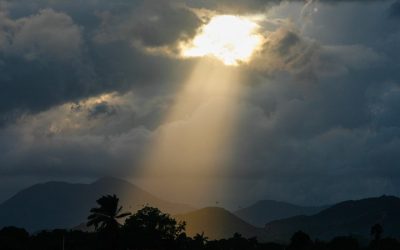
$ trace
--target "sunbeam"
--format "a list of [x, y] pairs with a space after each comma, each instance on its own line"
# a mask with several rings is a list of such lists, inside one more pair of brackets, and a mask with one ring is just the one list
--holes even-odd
[[175, 192], [179, 191], [180, 195], [192, 195], [192, 201], [195, 193], [199, 199], [204, 193], [210, 196], [211, 188], [216, 195], [216, 187], [211, 187], [209, 181], [199, 181], [218, 174], [223, 174], [226, 170], [227, 156], [230, 151], [231, 138], [235, 128], [235, 105], [240, 94], [240, 77], [237, 68], [225, 66], [218, 62], [205, 59], [198, 64], [178, 95], [173, 106], [167, 115], [163, 124], [157, 131], [151, 148], [145, 160], [141, 179], [148, 177], [168, 177], [174, 179], [174, 183], [168, 183], [168, 188], [162, 187], [150, 187], [166, 192]]
[[199, 62], [180, 91], [175, 97], [175, 101], [160, 126], [155, 133], [150, 147], [141, 167], [141, 173], [137, 174], [137, 180], [149, 189], [169, 197], [179, 194], [181, 200], [195, 204], [221, 198], [229, 187], [225, 187], [219, 181], [215, 180], [216, 176], [223, 176], [229, 173], [229, 162], [231, 151], [232, 137], [235, 133], [237, 108], [236, 107], [241, 92], [240, 81], [241, 83], [240, 65], [249, 62], [256, 50], [260, 49], [262, 43], [265, 39], [262, 34], [258, 34], [258, 24], [247, 17], [224, 15], [213, 17], [182, 50], [182, 57], [200, 57]]

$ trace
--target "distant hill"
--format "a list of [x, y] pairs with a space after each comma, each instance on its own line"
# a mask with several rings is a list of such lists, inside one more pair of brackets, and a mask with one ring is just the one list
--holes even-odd
[[267, 224], [265, 228], [269, 240], [288, 240], [296, 231], [300, 230], [304, 231], [314, 238], [325, 239], [330, 239], [339, 235], [353, 235], [366, 238], [370, 238], [370, 229], [373, 224], [379, 223], [384, 227], [384, 236], [398, 237], [400, 234], [400, 199], [393, 196], [383, 196], [378, 198], [371, 198], [359, 200], [342, 202], [322, 211], [316, 215], [308, 216], [298, 216], [286, 219], [274, 221]]
[[19, 227], [23, 227], [30, 231], [35, 231], [43, 229], [64, 228], [70, 228], [78, 225], [85, 221], [91, 208], [96, 206], [96, 201], [100, 196], [108, 194], [117, 194], [125, 210], [134, 212], [147, 204], [160, 208], [162, 211], [174, 214], [187, 212], [193, 210], [190, 206], [168, 202], [160, 199], [130, 183], [119, 179], [111, 178], [103, 178], [91, 184], [74, 184], [62, 182], [51, 182], [35, 185], [21, 191], [11, 198], [0, 205], [0, 228], [11, 225]]
[[185, 214], [174, 216], [178, 221], [184, 221], [187, 223], [186, 228], [186, 232], [189, 236], [193, 236], [197, 233], [203, 233], [210, 239], [215, 239], [228, 238], [233, 236], [233, 234], [237, 232], [246, 237], [252, 237], [256, 236], [260, 239], [265, 238], [264, 230], [253, 226], [244, 221], [225, 209], [217, 207], [208, 207], [202, 209], [191, 212]]
[[319, 207], [308, 207], [295, 205], [290, 203], [271, 200], [262, 200], [248, 207], [239, 210], [234, 213], [236, 215], [240, 218], [248, 222], [253, 225], [260, 227], [264, 227], [267, 223], [272, 221], [291, 217], [299, 215], [311, 215], [315, 214], [328, 207], [329, 206]]

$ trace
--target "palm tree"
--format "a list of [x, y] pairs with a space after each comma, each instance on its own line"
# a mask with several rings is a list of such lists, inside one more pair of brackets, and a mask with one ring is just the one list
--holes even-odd
[[103, 196], [96, 201], [99, 207], [91, 209], [88, 218], [87, 227], [94, 226], [96, 231], [105, 231], [118, 229], [121, 225], [118, 221], [118, 219], [121, 219], [132, 214], [128, 212], [121, 213], [123, 207], [119, 205], [119, 198], [115, 195], [111, 195]]
[[202, 248], [207, 243], [208, 239], [208, 237], [204, 235], [204, 232], [200, 233], [202, 234], [197, 233], [193, 238], [193, 240], [198, 249]]
[[370, 232], [372, 236], [373, 236], [375, 241], [379, 241], [381, 238], [381, 236], [383, 232], [383, 227], [379, 224], [378, 223], [374, 225], [371, 228], [371, 232]]
[[111, 195], [103, 196], [96, 201], [99, 206], [90, 210], [90, 214], [88, 217], [87, 227], [94, 226], [97, 233], [98, 232], [105, 233], [110, 239], [111, 247], [114, 249], [117, 241], [118, 231], [121, 225], [118, 220], [130, 215], [132, 214], [128, 212], [121, 213], [123, 207], [119, 205], [119, 198], [115, 195]]

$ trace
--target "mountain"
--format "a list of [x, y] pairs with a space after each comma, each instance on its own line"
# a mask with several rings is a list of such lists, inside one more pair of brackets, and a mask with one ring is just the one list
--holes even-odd
[[370, 238], [370, 227], [376, 223], [380, 223], [383, 227], [385, 236], [398, 237], [400, 234], [400, 199], [393, 196], [384, 196], [376, 198], [370, 198], [359, 200], [341, 202], [312, 216], [297, 216], [281, 220], [274, 221], [267, 224], [265, 228], [268, 235], [269, 240], [289, 240], [295, 231], [302, 230], [307, 233], [312, 237], [322, 239], [330, 239], [339, 235], [352, 235], [366, 238]]
[[121, 205], [123, 205], [125, 210], [134, 212], [146, 204], [159, 207], [162, 211], [173, 214], [188, 212], [194, 209], [189, 206], [165, 201], [160, 199], [130, 183], [119, 179], [111, 178], [102, 178], [90, 184], [74, 184], [62, 182], [51, 182], [35, 185], [21, 191], [0, 205], [0, 228], [11, 225], [19, 227], [23, 227], [30, 231], [35, 231], [43, 229], [64, 228], [70, 228], [76, 226], [85, 221], [91, 208], [96, 206], [96, 200], [103, 195], [112, 194], [116, 194], [120, 199]]
[[328, 207], [310, 207], [300, 206], [284, 202], [277, 201], [271, 200], [262, 200], [248, 207], [239, 210], [235, 212], [238, 217], [256, 226], [260, 227], [264, 227], [266, 223], [276, 220], [287, 218], [299, 215], [313, 215]]
[[194, 236], [195, 234], [204, 232], [205, 236], [209, 237], [209, 239], [215, 239], [228, 238], [233, 236], [233, 234], [237, 232], [246, 237], [252, 237], [256, 236], [260, 239], [264, 238], [265, 236], [264, 230], [253, 226], [244, 221], [225, 209], [217, 207], [209, 207], [191, 212], [184, 214], [173, 216], [179, 221], [186, 221], [186, 233], [190, 236]]

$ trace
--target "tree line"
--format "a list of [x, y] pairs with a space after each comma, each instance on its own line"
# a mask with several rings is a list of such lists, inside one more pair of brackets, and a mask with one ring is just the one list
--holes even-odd
[[30, 234], [24, 229], [13, 227], [6, 227], [0, 230], [0, 250], [108, 250], [219, 250], [362, 250], [400, 250], [400, 242], [393, 238], [383, 238], [383, 227], [377, 223], [371, 227], [371, 240], [368, 246], [361, 246], [356, 238], [349, 236], [340, 236], [328, 241], [312, 240], [306, 233], [299, 231], [292, 236], [288, 244], [258, 242], [257, 238], [246, 238], [236, 233], [229, 239], [209, 240], [202, 232], [190, 238], [185, 232], [185, 222], [179, 222], [169, 215], [154, 207], [146, 206], [133, 214], [123, 211], [123, 207], [119, 205], [119, 198], [115, 195], [103, 196], [97, 200], [98, 206], [91, 209], [86, 226], [94, 230], [88, 231], [58, 229]]

